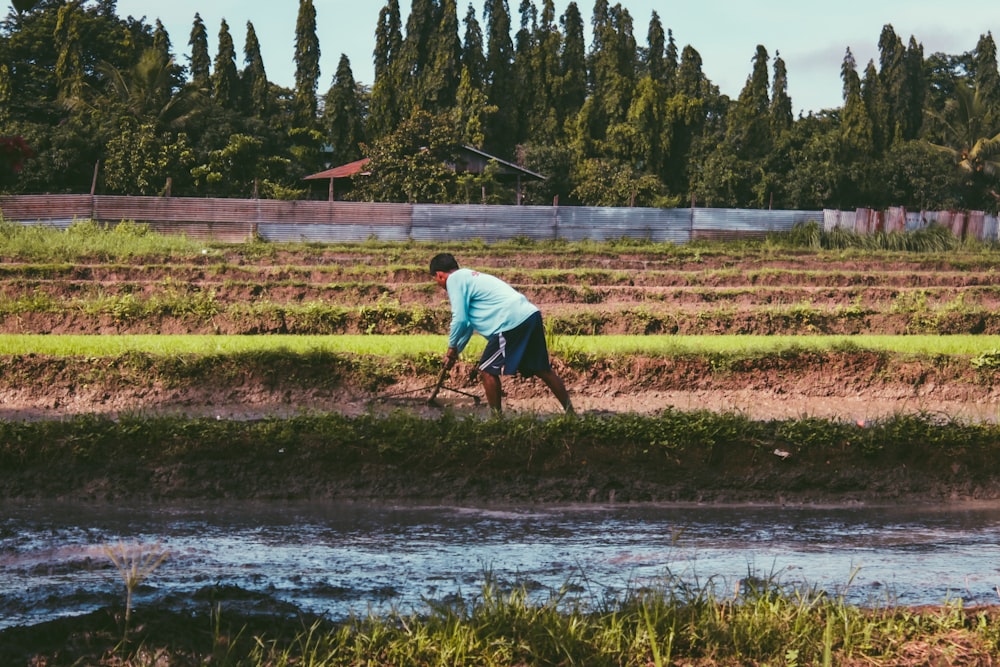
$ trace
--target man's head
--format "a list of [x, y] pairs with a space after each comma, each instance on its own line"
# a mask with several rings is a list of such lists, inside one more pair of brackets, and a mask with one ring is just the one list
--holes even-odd
[[448, 275], [459, 268], [457, 261], [451, 253], [440, 253], [432, 258], [430, 265], [430, 272], [437, 284], [443, 288], [445, 287]]

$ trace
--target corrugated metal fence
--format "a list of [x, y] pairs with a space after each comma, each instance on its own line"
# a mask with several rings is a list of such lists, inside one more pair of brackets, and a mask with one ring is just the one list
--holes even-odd
[[935, 223], [951, 230], [954, 235], [960, 238], [971, 238], [983, 241], [994, 242], [998, 240], [998, 217], [979, 211], [910, 211], [897, 207], [881, 211], [870, 209], [859, 209], [852, 211], [824, 210], [824, 227], [827, 231], [840, 227], [863, 235], [881, 231], [888, 232], [914, 231]]
[[124, 220], [147, 224], [155, 231], [238, 243], [255, 236], [270, 241], [305, 241], [328, 242], [361, 241], [372, 238], [391, 241], [432, 241], [480, 239], [486, 242], [518, 238], [537, 240], [598, 241], [628, 238], [681, 244], [696, 239], [735, 239], [791, 229], [796, 223], [814, 221], [829, 229], [842, 226], [861, 233], [913, 229], [938, 221], [952, 229], [957, 235], [997, 241], [997, 218], [980, 213], [931, 212], [911, 213], [898, 208], [885, 211], [779, 211], [736, 209], [661, 209], [639, 208], [391, 204], [315, 201], [290, 201], [241, 199], [137, 197], [100, 195], [0, 195], [0, 214], [7, 221], [65, 227], [79, 219], [115, 224]]

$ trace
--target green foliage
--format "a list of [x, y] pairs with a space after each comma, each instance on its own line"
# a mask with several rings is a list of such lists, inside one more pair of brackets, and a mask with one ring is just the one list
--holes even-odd
[[288, 159], [270, 154], [263, 150], [263, 141], [256, 137], [243, 134], [234, 134], [229, 137], [228, 143], [225, 147], [209, 152], [209, 162], [195, 167], [190, 171], [196, 185], [210, 187], [212, 192], [222, 195], [235, 195], [247, 198], [259, 193], [258, 189], [260, 180], [279, 175], [288, 169], [290, 163]]
[[964, 183], [970, 205], [974, 206], [989, 203], [996, 210], [996, 188], [1000, 186], [1000, 122], [1000, 109], [978, 89], [962, 82], [955, 87], [953, 99], [948, 100], [942, 112], [931, 112], [932, 118], [937, 121], [942, 137], [939, 143], [930, 142], [930, 146], [949, 157], [956, 168], [966, 175]]
[[[41, 461], [64, 454], [76, 459], [99, 460], [116, 452], [136, 448], [132, 455], [146, 457], [148, 465], [158, 465], [198, 447], [203, 457], [218, 457], [240, 442], [255, 447], [273, 445], [260, 432], [278, 428], [293, 434], [287, 444], [322, 442], [328, 461], [351, 452], [373, 462], [394, 464], [402, 456], [418, 470], [461, 465], [469, 457], [501, 467], [546, 466], [606, 457], [611, 446], [622, 469], [648, 465], [649, 456], [708, 461], [716, 448], [724, 448], [730, 457], [755, 457], [755, 453], [781, 447], [808, 461], [843, 455], [843, 445], [860, 437], [858, 426], [844, 422], [809, 418], [757, 423], [737, 413], [687, 412], [668, 409], [655, 416], [631, 414], [563, 416], [547, 419], [528, 415], [499, 420], [459, 419], [447, 412], [435, 420], [401, 411], [382, 416], [306, 415], [253, 422], [233, 422], [165, 417], [155, 418], [131, 417], [111, 421], [97, 417], [77, 418], [61, 422], [0, 423], [4, 437], [0, 457], [6, 464]], [[123, 357], [117, 363], [138, 373], [152, 373], [174, 388], [210, 375], [262, 375], [274, 388], [300, 381], [328, 387], [366, 377], [366, 384], [374, 389], [387, 379], [386, 369], [320, 352], [300, 359], [274, 352], [227, 357]], [[864, 426], [865, 455], [883, 452], [905, 458], [915, 442], [922, 443], [921, 456], [973, 447], [988, 453], [997, 447], [997, 425], [948, 422], [922, 415], [897, 415]], [[23, 443], [37, 443], [38, 450], [25, 449]]]
[[152, 233], [147, 226], [130, 221], [124, 221], [116, 225], [104, 225], [89, 221], [76, 221], [64, 231], [40, 225], [23, 225], [0, 220], [0, 251], [4, 256], [22, 261], [47, 262], [79, 261], [84, 260], [111, 261], [153, 259], [164, 256], [172, 256], [178, 258], [201, 255], [205, 245], [179, 236], [168, 236]]
[[655, 176], [638, 172], [627, 164], [615, 160], [595, 159], [584, 160], [574, 177], [576, 184], [572, 196], [587, 206], [615, 206], [619, 207], [636, 206], [648, 207], [652, 206], [671, 207], [676, 206], [680, 203], [679, 198], [668, 197], [664, 186]]
[[971, 364], [977, 369], [992, 370], [1000, 369], [1000, 350], [994, 349], [983, 353], [975, 357], [971, 360]]
[[[189, 68], [181, 67], [164, 30], [132, 17], [118, 18], [113, 2], [46, 2], [9, 18], [0, 46], [0, 118], [5, 134], [23, 136], [37, 153], [15, 180], [8, 173], [0, 188], [22, 192], [88, 192], [95, 164], [101, 164], [106, 192], [149, 195], [163, 192], [169, 177], [175, 194], [301, 198], [308, 194], [300, 179], [329, 162], [293, 138], [294, 130], [323, 132], [318, 146], [333, 145], [336, 164], [372, 156], [375, 185], [351, 195], [357, 200], [446, 203], [481, 201], [474, 182], [459, 184], [443, 165], [453, 157], [429, 140], [413, 145], [399, 136], [400, 126], [421, 112], [445, 118], [454, 145], [469, 144], [547, 175], [546, 181], [525, 187], [525, 202], [673, 208], [695, 199], [698, 205], [809, 210], [855, 207], [996, 210], [997, 71], [993, 41], [985, 36], [966, 54], [925, 56], [914, 37], [906, 46], [888, 26], [879, 39], [880, 57], [860, 76], [850, 52], [843, 65], [845, 106], [792, 118], [785, 61], [757, 45], [740, 98], [730, 101], [702, 71], [702, 56], [689, 45], [680, 54], [655, 13], [648, 23], [648, 47], [637, 43], [635, 19], [619, 4], [600, 1], [593, 6], [591, 45], [587, 52], [584, 18], [575, 2], [559, 17], [554, 3], [520, 2], [521, 27], [514, 25], [507, 0], [489, 0], [482, 8], [483, 26], [470, 6], [460, 40], [456, 2], [416, 1], [403, 30], [397, 0], [385, 4], [375, 27], [375, 80], [364, 87], [355, 81], [345, 53], [318, 118], [319, 43], [313, 0], [299, 0], [295, 30], [295, 86], [289, 90], [268, 82], [253, 25], [247, 26], [245, 71], [236, 71], [234, 39], [223, 20], [213, 69], [205, 24], [197, 13], [187, 39]], [[504, 198], [499, 190], [487, 194], [487, 203]]]
[[768, 234], [768, 242], [780, 247], [830, 250], [857, 249], [875, 252], [882, 251], [925, 253], [943, 252], [960, 248], [964, 243], [948, 229], [940, 225], [932, 224], [914, 231], [902, 232], [878, 232], [870, 234], [860, 234], [841, 228], [836, 228], [829, 231], [821, 229], [819, 222], [812, 221], [797, 224], [789, 231]]
[[389, 299], [383, 296], [373, 305], [361, 306], [359, 310], [360, 328], [367, 334], [404, 333], [424, 332], [433, 330], [436, 324], [432, 312], [422, 306], [415, 309], [403, 309], [397, 300]]
[[360, 182], [354, 197], [368, 201], [382, 201], [412, 203], [442, 203], [454, 200], [457, 189], [457, 174], [446, 166], [457, 162], [456, 153], [459, 143], [455, 128], [446, 115], [434, 116], [424, 111], [418, 111], [402, 122], [393, 133], [373, 142], [368, 151], [372, 176]]

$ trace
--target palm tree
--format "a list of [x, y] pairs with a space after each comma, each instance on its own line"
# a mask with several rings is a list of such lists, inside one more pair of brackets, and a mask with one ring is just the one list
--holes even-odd
[[102, 62], [96, 67], [105, 82], [105, 89], [92, 95], [87, 99], [81, 96], [69, 100], [69, 107], [92, 110], [114, 108], [122, 109], [126, 114], [140, 120], [152, 121], [161, 128], [181, 126], [204, 108], [205, 91], [193, 86], [187, 86], [175, 91], [173, 79], [174, 67], [172, 59], [154, 47], [144, 50], [136, 64], [125, 72], [106, 62]]
[[932, 117], [940, 123], [944, 143], [927, 142], [934, 148], [950, 156], [960, 170], [968, 174], [973, 186], [982, 186], [989, 195], [1000, 201], [996, 188], [997, 177], [1000, 173], [1000, 131], [990, 136], [995, 131], [1000, 120], [1000, 110], [987, 104], [978, 87], [974, 88], [967, 85], [958, 85], [955, 90], [955, 97], [947, 102], [942, 112], [929, 112]]

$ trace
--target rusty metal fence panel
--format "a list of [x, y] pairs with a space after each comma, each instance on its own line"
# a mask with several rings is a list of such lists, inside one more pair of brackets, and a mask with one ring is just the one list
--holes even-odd
[[258, 202], [255, 214], [255, 220], [262, 223], [322, 224], [337, 225], [355, 225], [371, 227], [382, 226], [409, 227], [412, 217], [412, 206], [407, 204], [315, 201], [302, 201], [254, 200]]
[[916, 212], [910, 212], [906, 212], [905, 231], [910, 232], [917, 231], [926, 227], [929, 223], [928, 219], [924, 211]]
[[370, 240], [405, 242], [411, 240], [408, 226], [386, 224], [324, 223], [262, 223], [257, 226], [256, 233], [259, 238], [273, 242], [303, 242], [336, 243], [359, 242]]
[[158, 233], [183, 235], [190, 238], [231, 242], [241, 242], [250, 239], [253, 233], [254, 200], [211, 198], [178, 198], [98, 195], [94, 197], [93, 218], [98, 222], [115, 223], [125, 220], [147, 225]]
[[654, 242], [686, 243], [690, 240], [691, 218], [690, 209], [615, 208], [611, 207], [559, 207], [557, 238], [568, 241], [579, 241], [584, 240], [605, 241], [626, 238], [648, 240]]
[[733, 240], [757, 236], [763, 236], [769, 233], [790, 231], [797, 223], [813, 222], [824, 223], [824, 211], [798, 211], [742, 209], [705, 209], [699, 208], [691, 210], [692, 220], [692, 239]]
[[901, 232], [905, 231], [906, 225], [906, 212], [904, 208], [898, 207], [891, 207], [886, 210], [884, 221], [884, 231], [889, 232]]
[[256, 234], [264, 240], [286, 242], [357, 242], [372, 239], [383, 241], [411, 241], [412, 206], [406, 204], [302, 201], [285, 202], [269, 201], [267, 205], [262, 206], [257, 213]]
[[411, 236], [414, 241], [445, 241], [478, 239], [488, 242], [517, 238], [528, 238], [534, 240], [550, 240], [555, 238], [557, 209], [553, 207], [531, 206], [449, 205], [413, 205]]
[[990, 216], [988, 215], [984, 217], [983, 230], [983, 235], [981, 240], [988, 242], [997, 242], [1000, 238], [1000, 220], [995, 216]]
[[837, 229], [841, 229], [853, 231], [856, 225], [857, 211], [845, 211], [826, 209], [823, 212], [823, 229], [828, 232]]
[[91, 220], [93, 212], [91, 195], [10, 195], [0, 197], [0, 215], [6, 220], [30, 224], [41, 223], [64, 228], [76, 220]]
[[982, 239], [985, 225], [985, 214], [980, 211], [969, 211], [967, 217], [967, 223], [964, 232], [963, 238], [969, 238]]

